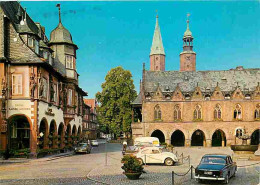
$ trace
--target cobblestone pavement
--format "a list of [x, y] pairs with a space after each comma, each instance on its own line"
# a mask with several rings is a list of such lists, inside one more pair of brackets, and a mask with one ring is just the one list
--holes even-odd
[[21, 163], [0, 165], [0, 185], [56, 185], [60, 184], [65, 185], [79, 185], [83, 184], [90, 185], [98, 185], [102, 183], [97, 183], [87, 179], [87, 174], [93, 169], [97, 166], [105, 165], [105, 148], [110, 153], [116, 152], [120, 153], [121, 148], [121, 144], [107, 144], [106, 148], [104, 143], [98, 146], [100, 147], [94, 147], [91, 154], [77, 155], [70, 156], [61, 158], [54, 160], [49, 160], [49, 158], [46, 158], [31, 160], [26, 163]]
[[[171, 185], [171, 172], [174, 171], [175, 173], [182, 174], [186, 172], [189, 168], [188, 161], [184, 161], [184, 165], [179, 165], [168, 167], [161, 165], [146, 165], [145, 168], [146, 173], [142, 174], [140, 180], [134, 181], [129, 180], [122, 174], [121, 163], [121, 144], [107, 144], [107, 148], [103, 143], [99, 147], [95, 147], [92, 153], [87, 155], [75, 155], [57, 159], [55, 160], [44, 159], [31, 160], [26, 163], [0, 165], [0, 184], [11, 185], [61, 185], [99, 185], [104, 184], [119, 185], [123, 184], [126, 185], [130, 184], [143, 185]], [[229, 184], [234, 185], [258, 185], [260, 176], [259, 175], [260, 170], [259, 165], [238, 168], [237, 176], [231, 179]], [[176, 148], [174, 152], [178, 151], [178, 154], [184, 153], [185, 156], [190, 155], [192, 156], [190, 161], [190, 165], [197, 166], [202, 156], [206, 153], [223, 153], [230, 154], [233, 152], [228, 148]], [[198, 184], [194, 179], [190, 180], [190, 172], [185, 177], [179, 177], [175, 176], [175, 184], [184, 185], [193, 185]], [[242, 161], [237, 161], [238, 166], [249, 165], [260, 161]], [[219, 184], [219, 182], [205, 182], [202, 184]], [[104, 153], [106, 149], [108, 152]]]
[[[121, 154], [117, 153], [112, 153], [108, 155], [109, 161], [107, 166], [98, 167], [94, 169], [89, 173], [89, 177], [98, 181], [107, 183], [108, 184], [126, 185], [130, 184], [143, 185], [149, 184], [150, 185], [171, 185], [172, 181], [171, 172], [173, 171], [178, 174], [182, 174], [186, 173], [189, 169], [188, 161], [184, 161], [184, 165], [179, 165], [168, 167], [161, 165], [146, 165], [144, 168], [147, 173], [142, 174], [140, 179], [136, 181], [129, 180], [122, 174], [123, 170], [121, 168], [122, 164], [121, 164], [119, 159]], [[257, 165], [242, 167], [238, 168], [237, 176], [231, 179], [229, 185], [258, 185], [260, 176], [259, 173], [260, 171], [259, 164]], [[185, 156], [190, 155], [192, 156], [190, 163], [195, 167], [197, 166], [202, 156], [207, 153], [221, 153], [232, 154], [232, 151], [228, 148], [175, 148], [177, 149], [173, 152], [178, 151], [179, 155], [184, 152]], [[199, 184], [193, 179], [191, 179], [191, 173], [189, 173], [183, 177], [175, 175], [175, 184], [184, 185], [192, 185]], [[238, 166], [250, 165], [252, 164], [259, 163], [259, 161], [252, 161], [238, 160], [237, 162]], [[205, 181], [203, 184], [222, 184], [219, 182]]]

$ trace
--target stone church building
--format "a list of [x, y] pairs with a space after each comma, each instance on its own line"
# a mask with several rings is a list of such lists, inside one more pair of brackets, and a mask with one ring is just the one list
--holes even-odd
[[165, 142], [174, 146], [203, 146], [207, 147], [214, 146], [229, 146], [236, 143], [240, 145], [241, 141], [238, 136], [248, 135], [252, 138], [247, 142], [255, 145], [259, 145], [260, 111], [260, 68], [254, 69], [245, 69], [241, 66], [229, 70], [217, 71], [196, 71], [196, 53], [193, 47], [193, 37], [189, 27], [189, 20], [187, 20], [187, 28], [183, 37], [183, 50], [180, 54], [180, 67], [179, 71], [165, 71], [165, 54], [157, 15], [156, 23], [150, 55], [150, 69], [147, 71], [143, 65], [142, 80], [140, 83], [140, 92], [133, 104], [133, 113], [132, 134], [133, 138], [144, 136], [151, 136], [158, 137], [161, 143]]

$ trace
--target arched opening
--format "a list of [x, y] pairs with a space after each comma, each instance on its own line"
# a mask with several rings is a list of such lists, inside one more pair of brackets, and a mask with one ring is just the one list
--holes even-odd
[[49, 134], [49, 146], [50, 148], [54, 148], [56, 146], [57, 142], [57, 136], [58, 138], [57, 133], [57, 129], [56, 122], [53, 120], [52, 120], [50, 125]]
[[72, 134], [72, 138], [73, 142], [72, 140], [74, 146], [75, 145], [77, 144], [77, 130], [76, 125], [73, 125]]
[[76, 125], [74, 125], [72, 131], [72, 135], [75, 136], [76, 136], [77, 130]]
[[71, 125], [69, 124], [68, 123], [67, 128], [65, 134], [65, 143], [66, 145], [70, 145], [72, 141], [71, 138]]
[[10, 125], [10, 148], [13, 149], [23, 149], [30, 148], [30, 125], [28, 120], [25, 116], [21, 115], [17, 115], [10, 118], [9, 118], [8, 122]]
[[258, 129], [254, 131], [251, 136], [251, 145], [259, 145], [260, 141], [260, 129]]
[[58, 146], [60, 149], [63, 145], [63, 144], [62, 141], [63, 143], [64, 131], [64, 127], [63, 123], [61, 123], [59, 124], [58, 133]]
[[162, 131], [158, 130], [157, 130], [153, 131], [153, 133], [151, 135], [151, 137], [157, 137], [158, 138], [160, 143], [165, 143], [165, 137]]
[[217, 130], [213, 133], [212, 138], [212, 145], [213, 147], [217, 147], [222, 146], [222, 147], [226, 146], [226, 138], [225, 133], [221, 130]]
[[40, 149], [47, 148], [48, 146], [48, 124], [46, 119], [42, 119], [40, 123], [39, 132], [39, 145], [38, 145]]
[[77, 135], [78, 137], [77, 138], [79, 142], [82, 140], [82, 131], [81, 126], [78, 127], [78, 131]]
[[192, 134], [191, 141], [191, 146], [205, 146], [205, 133], [204, 135], [203, 131], [199, 130], [197, 130]]
[[171, 144], [174, 146], [184, 146], [185, 144], [185, 137], [182, 131], [178, 130], [177, 130], [174, 132], [173, 133], [171, 137]]

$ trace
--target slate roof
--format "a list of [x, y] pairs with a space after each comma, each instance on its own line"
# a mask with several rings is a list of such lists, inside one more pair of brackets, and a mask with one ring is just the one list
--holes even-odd
[[156, 23], [154, 33], [152, 44], [150, 55], [158, 54], [162, 54], [165, 55], [162, 39], [159, 25], [158, 20], [158, 15], [156, 18]]
[[178, 84], [182, 92], [194, 92], [195, 88], [199, 86], [202, 92], [213, 92], [218, 82], [219, 88], [220, 86], [221, 91], [234, 91], [238, 85], [242, 91], [254, 91], [256, 87], [258, 82], [260, 82], [260, 68], [255, 69], [241, 69], [218, 71], [195, 71], [191, 72], [169, 71], [145, 71], [145, 92], [154, 92], [158, 89], [158, 83], [160, 88], [164, 93], [168, 87], [170, 90], [166, 92], [173, 92], [176, 88]]
[[51, 32], [49, 44], [54, 44], [59, 43], [63, 44], [64, 43], [73, 45], [77, 47], [73, 42], [72, 39], [72, 37], [69, 31], [65, 28], [61, 22], [60, 22], [56, 28]]
[[142, 96], [141, 93], [139, 93], [135, 100], [131, 103], [134, 105], [136, 105], [141, 104], [142, 100]]
[[2, 1], [1, 3], [0, 1], [0, 5], [3, 9], [6, 15], [9, 17], [15, 28], [18, 33], [29, 33], [37, 35], [39, 31], [37, 26], [29, 16], [26, 12], [26, 23], [25, 21], [24, 25], [20, 25], [20, 23], [17, 14], [19, 13], [24, 19], [25, 15], [25, 10], [20, 6], [18, 2], [14, 1]]

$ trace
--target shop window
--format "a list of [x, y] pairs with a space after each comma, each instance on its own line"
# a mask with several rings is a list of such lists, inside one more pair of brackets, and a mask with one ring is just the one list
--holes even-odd
[[22, 93], [22, 74], [13, 74], [12, 77], [12, 94], [15, 95], [21, 95]]

